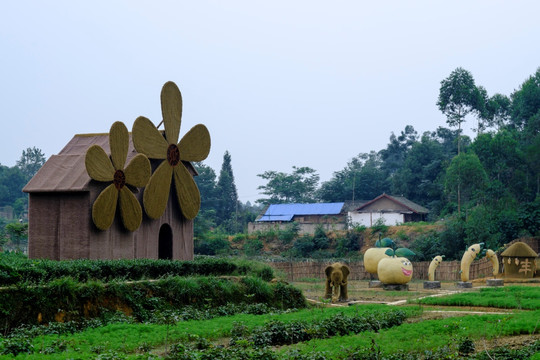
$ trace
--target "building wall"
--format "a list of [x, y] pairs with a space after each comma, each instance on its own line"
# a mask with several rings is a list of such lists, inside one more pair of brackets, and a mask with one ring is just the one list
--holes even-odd
[[380, 218], [384, 219], [384, 224], [391, 226], [403, 223], [404, 221], [404, 217], [402, 214], [394, 213], [368, 212], [370, 213], [361, 212], [363, 213], [353, 212], [349, 212], [349, 216], [351, 225], [354, 226], [362, 225], [368, 227], [373, 226], [376, 222]]
[[79, 193], [32, 193], [29, 197], [29, 207], [28, 254], [30, 258], [44, 258], [58, 260], [83, 258], [88, 256], [89, 236], [88, 226], [91, 219], [89, 193]]
[[[248, 224], [248, 235], [257, 231], [266, 231], [273, 228], [280, 230], [286, 230], [291, 223], [289, 222], [262, 222], [258, 223], [256, 222], [252, 222]], [[326, 224], [300, 224], [299, 234], [308, 234], [313, 235], [317, 227], [321, 225], [325, 231], [340, 230], [346, 230], [346, 223]]]
[[[31, 193], [29, 197], [29, 257], [59, 260], [87, 258], [92, 259], [109, 259], [158, 258], [159, 232], [162, 225], [167, 224], [171, 227], [173, 244], [172, 255], [173, 260], [193, 260], [193, 222], [187, 220], [182, 216], [173, 190], [171, 192], [165, 214], [159, 219], [153, 220], [143, 215], [143, 221], [140, 228], [133, 232], [125, 230], [118, 212], [113, 224], [108, 230], [102, 231], [96, 228], [92, 221], [91, 214], [92, 199], [95, 199], [103, 187], [99, 186], [91, 186], [90, 192], [54, 193]], [[137, 197], [142, 198], [142, 191], [138, 192]]]

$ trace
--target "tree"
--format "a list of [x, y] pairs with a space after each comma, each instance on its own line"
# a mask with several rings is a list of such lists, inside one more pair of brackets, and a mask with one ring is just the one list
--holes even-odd
[[16, 164], [22, 172], [25, 177], [26, 181], [30, 180], [44, 164], [46, 160], [45, 156], [41, 150], [35, 147], [24, 149], [21, 156], [21, 157]]
[[231, 156], [227, 150], [223, 157], [223, 161], [216, 188], [217, 192], [216, 210], [217, 220], [219, 225], [224, 225], [226, 231], [237, 231], [236, 227], [237, 227], [236, 217], [238, 206], [238, 195], [236, 186], [234, 181], [234, 177], [231, 162]]
[[519, 144], [516, 138], [516, 134], [506, 130], [502, 130], [495, 134], [490, 133], [479, 136], [472, 145], [472, 148], [481, 161], [484, 167], [491, 179], [496, 179], [500, 181], [506, 186], [511, 186], [512, 176], [516, 167], [523, 166], [524, 162], [523, 154], [519, 148]]
[[[474, 79], [470, 72], [460, 67], [459, 67], [451, 73], [449, 77], [441, 81], [441, 85], [437, 105], [439, 109], [447, 118], [448, 125], [453, 127], [457, 126], [459, 135], [461, 135], [461, 124], [465, 121], [465, 117], [471, 113], [480, 113], [484, 111], [485, 101], [482, 90], [476, 87]], [[458, 137], [458, 155], [460, 152], [460, 142]]]
[[267, 181], [267, 185], [262, 185], [257, 188], [264, 191], [261, 193], [270, 197], [269, 198], [259, 199], [255, 202], [263, 204], [292, 203], [308, 203], [316, 201], [316, 190], [319, 180], [319, 176], [314, 169], [307, 167], [299, 167], [293, 166], [293, 170], [291, 174], [273, 171], [266, 171], [262, 174], [256, 175]]
[[199, 236], [203, 232], [205, 232], [216, 226], [216, 207], [218, 202], [218, 198], [216, 180], [216, 172], [210, 167], [201, 162], [193, 164], [199, 175], [194, 178], [199, 190], [201, 197], [201, 207], [198, 215], [194, 220], [194, 230], [195, 236]]
[[390, 190], [386, 172], [381, 168], [382, 162], [379, 154], [373, 151], [369, 153], [360, 154], [349, 161], [346, 167], [340, 171], [334, 172], [333, 177], [328, 181], [323, 183], [318, 191], [318, 196], [321, 200], [329, 202], [339, 202], [347, 200], [367, 200], [372, 199], [381, 194]]
[[5, 225], [5, 231], [7, 235], [8, 235], [10, 239], [12, 244], [16, 246], [17, 250], [22, 250], [20, 247], [22, 240], [26, 240], [27, 238], [28, 227], [28, 223], [22, 223], [15, 222]]
[[528, 167], [527, 178], [531, 178], [535, 183], [536, 191], [534, 191], [532, 196], [529, 196], [529, 201], [533, 200], [535, 196], [540, 195], [540, 68], [538, 68], [535, 74], [525, 81], [518, 90], [511, 94], [512, 103], [511, 108], [511, 127], [519, 130], [521, 147], [527, 155], [526, 160]]
[[407, 125], [400, 135], [396, 136], [392, 131], [390, 138], [390, 142], [385, 149], [381, 150], [379, 153], [383, 162], [381, 167], [391, 176], [397, 172], [402, 166], [408, 151], [418, 139], [418, 135], [413, 126]]
[[446, 171], [445, 182], [445, 190], [449, 197], [449, 198], [458, 200], [458, 191], [461, 190], [461, 195], [465, 202], [471, 201], [476, 196], [482, 193], [486, 186], [488, 181], [487, 175], [477, 155], [473, 153], [463, 153], [453, 158]]
[[446, 156], [443, 145], [437, 141], [433, 134], [427, 132], [422, 135], [421, 141], [413, 144], [411, 149], [408, 153], [402, 168], [398, 171], [393, 179], [393, 192], [396, 194], [403, 194], [406, 198], [430, 208], [430, 215], [434, 213], [437, 214], [442, 207], [442, 203], [444, 191], [444, 187], [440, 179], [446, 162]]
[[512, 115], [511, 120], [512, 124], [517, 128], [524, 131], [530, 136], [538, 133], [540, 129], [536, 124], [531, 124], [530, 120], [540, 113], [540, 68], [538, 68], [535, 74], [531, 76], [522, 84], [518, 90], [511, 94], [512, 103], [511, 110]]
[[16, 166], [10, 168], [5, 166], [0, 165], [0, 206], [8, 205], [13, 206], [13, 205], [17, 199], [22, 198], [26, 199], [26, 195], [22, 191], [22, 189], [27, 182], [25, 177], [21, 170]]
[[507, 124], [510, 118], [511, 102], [510, 98], [504, 95], [498, 93], [489, 98], [486, 104], [484, 114], [483, 116], [487, 123], [487, 126], [497, 128], [498, 130]]

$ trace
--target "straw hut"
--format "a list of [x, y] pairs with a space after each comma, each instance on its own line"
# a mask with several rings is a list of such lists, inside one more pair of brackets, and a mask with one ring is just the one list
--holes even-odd
[[[132, 232], [125, 229], [118, 215], [112, 225], [105, 231], [98, 229], [92, 219], [92, 204], [107, 185], [91, 179], [85, 167], [85, 154], [92, 145], [99, 145], [110, 155], [109, 134], [80, 134], [74, 136], [58, 155], [53, 155], [22, 190], [29, 193], [29, 241], [28, 254], [30, 258], [44, 258], [58, 260], [86, 258], [91, 259], [149, 258], [189, 260], [193, 258], [193, 222], [184, 218], [171, 190], [165, 214], [154, 221], [144, 214], [139, 228]], [[130, 136], [127, 163], [137, 154]], [[141, 203], [143, 190], [139, 189], [135, 195]], [[191, 175], [196, 175], [195, 169], [187, 162]]]
[[504, 273], [506, 277], [523, 278], [533, 278], [536, 271], [537, 265], [537, 254], [530, 246], [523, 242], [516, 242], [501, 253], [502, 260], [504, 268]]
[[94, 259], [146, 258], [160, 259], [193, 260], [193, 220], [200, 209], [200, 195], [193, 176], [198, 175], [190, 162], [205, 160], [210, 150], [210, 135], [203, 124], [194, 125], [179, 141], [182, 107], [181, 93], [175, 83], [168, 82], [163, 86], [161, 97], [164, 131], [160, 130], [147, 118], [141, 116], [135, 120], [131, 134], [122, 122], [115, 122], [111, 127], [109, 134], [76, 135], [59, 154], [50, 158], [23, 189], [29, 196], [29, 257], [61, 260], [85, 258]]

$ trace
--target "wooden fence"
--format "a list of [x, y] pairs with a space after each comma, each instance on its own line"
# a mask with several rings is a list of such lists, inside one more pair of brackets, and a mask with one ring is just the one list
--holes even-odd
[[[272, 262], [268, 264], [273, 268], [284, 273], [288, 281], [297, 281], [301, 279], [314, 278], [325, 279], [326, 276], [324, 272], [327, 265], [331, 264], [331, 262], [317, 261], [304, 261], [300, 262]], [[438, 267], [435, 272], [435, 280], [444, 281], [461, 281], [460, 276], [460, 261], [443, 261]], [[491, 263], [488, 258], [484, 258], [473, 262], [470, 267], [470, 280], [481, 278], [491, 277], [493, 268]], [[369, 280], [371, 275], [365, 271], [363, 262], [351, 262], [347, 264], [352, 272], [349, 276], [349, 280]], [[430, 262], [413, 262], [413, 279], [428, 280], [428, 270]], [[503, 269], [501, 264], [500, 269]]]

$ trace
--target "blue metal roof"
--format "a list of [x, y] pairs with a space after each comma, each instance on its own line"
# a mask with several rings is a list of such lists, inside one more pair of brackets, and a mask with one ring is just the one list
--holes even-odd
[[289, 221], [296, 215], [335, 215], [340, 214], [344, 204], [342, 201], [338, 203], [324, 203], [302, 204], [274, 204], [270, 205], [264, 215], [256, 221]]

